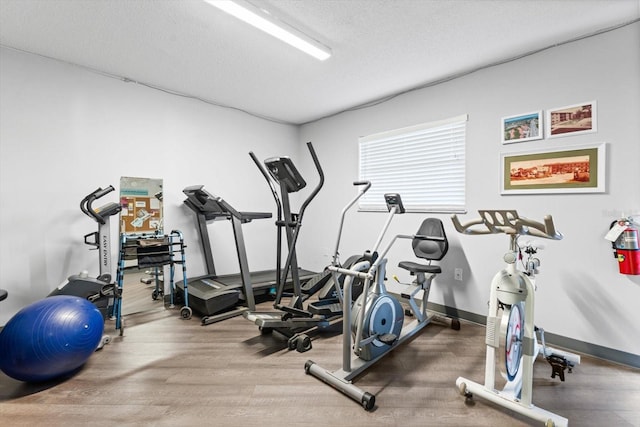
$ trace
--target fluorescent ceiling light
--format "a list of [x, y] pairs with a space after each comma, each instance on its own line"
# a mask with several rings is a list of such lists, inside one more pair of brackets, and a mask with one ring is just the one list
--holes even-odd
[[267, 12], [254, 6], [246, 1], [240, 0], [203, 0], [206, 2], [257, 28], [304, 52], [322, 61], [328, 59], [331, 55], [331, 50], [310, 37], [272, 16]]

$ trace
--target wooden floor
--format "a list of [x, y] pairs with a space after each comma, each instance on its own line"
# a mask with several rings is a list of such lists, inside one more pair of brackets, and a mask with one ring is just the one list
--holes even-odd
[[[0, 425], [5, 426], [134, 426], [400, 426], [532, 426], [529, 420], [479, 399], [466, 402], [455, 387], [456, 378], [461, 375], [482, 383], [484, 367], [484, 327], [464, 322], [460, 331], [432, 323], [413, 341], [393, 352], [356, 380], [357, 385], [377, 396], [377, 406], [369, 413], [355, 402], [304, 372], [304, 365], [308, 358], [331, 370], [340, 368], [341, 335], [329, 333], [315, 337], [312, 351], [301, 353], [287, 350], [285, 341], [274, 335], [261, 336], [255, 325], [240, 317], [203, 327], [198, 317], [182, 321], [177, 310], [164, 309], [162, 301], [151, 301], [152, 285], [139, 285], [141, 295], [149, 300], [133, 305], [138, 309], [145, 305], [147, 312], [126, 314], [124, 336], [118, 335], [111, 320], [106, 329], [113, 337], [112, 342], [92, 356], [80, 372], [69, 379], [34, 385], [18, 382], [0, 373]], [[568, 418], [571, 426], [640, 426], [640, 370], [609, 363], [583, 355], [582, 362], [564, 382], [550, 378], [551, 368], [541, 359], [535, 365], [534, 404]], [[270, 303], [263, 303], [261, 309], [271, 309]]]

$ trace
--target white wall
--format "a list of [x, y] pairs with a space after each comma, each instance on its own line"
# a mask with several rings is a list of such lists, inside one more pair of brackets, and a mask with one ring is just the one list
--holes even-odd
[[[297, 127], [272, 123], [237, 111], [220, 108], [92, 73], [80, 68], [3, 48], [0, 52], [0, 223], [0, 287], [9, 290], [9, 298], [0, 305], [0, 326], [21, 308], [45, 296], [69, 276], [85, 269], [95, 276], [98, 272], [97, 254], [83, 244], [83, 235], [97, 230], [97, 225], [81, 213], [78, 202], [97, 187], [112, 185], [118, 189], [121, 176], [162, 178], [164, 182], [165, 230], [182, 229], [187, 245], [188, 276], [203, 274], [204, 267], [192, 212], [182, 205], [182, 189], [189, 185], [204, 184], [211, 193], [222, 196], [238, 209], [248, 211], [274, 211], [274, 204], [267, 186], [248, 154], [252, 149], [260, 159], [275, 155], [295, 153], [298, 149]], [[245, 225], [245, 234], [250, 264], [255, 270], [272, 268], [275, 263], [275, 227], [271, 219]], [[218, 274], [238, 271], [231, 225], [225, 221], [209, 225]], [[114, 270], [117, 254], [117, 219], [112, 219]], [[117, 191], [98, 202], [117, 201]]]
[[[341, 208], [355, 193], [350, 183], [357, 179], [358, 137], [382, 131], [450, 117], [465, 113], [469, 115], [467, 131], [467, 213], [462, 220], [476, 219], [478, 209], [517, 209], [522, 216], [541, 220], [545, 214], [552, 214], [559, 230], [566, 236], [563, 241], [548, 241], [540, 255], [542, 267], [538, 282], [536, 323], [550, 332], [577, 340], [640, 355], [640, 333], [640, 276], [620, 275], [609, 243], [603, 239], [611, 221], [623, 213], [640, 215], [640, 142], [640, 23], [577, 42], [556, 47], [522, 59], [483, 70], [452, 81], [406, 94], [374, 107], [345, 113], [301, 127], [301, 140], [313, 140], [325, 165], [327, 184], [305, 223], [313, 225], [313, 240], [308, 232], [301, 246], [302, 262], [317, 268], [326, 263], [334, 243]], [[607, 192], [602, 194], [499, 195], [499, 153], [607, 142]], [[452, 248], [443, 263], [443, 274], [436, 280], [431, 301], [485, 316], [491, 278], [502, 264], [501, 257], [508, 247], [508, 239], [505, 235], [461, 236], [453, 228], [448, 215], [438, 215], [445, 223]], [[586, 134], [502, 146], [500, 140], [500, 119], [504, 116], [554, 108], [592, 100], [598, 101], [597, 133]], [[347, 219], [348, 227], [342, 252], [343, 258], [371, 247], [384, 220], [383, 214], [353, 212]], [[395, 219], [390, 233], [410, 233], [416, 230], [424, 215], [407, 214]], [[398, 250], [389, 258], [390, 273], [408, 281], [410, 277], [395, 267], [400, 258], [411, 259], [410, 249]], [[460, 282], [453, 279], [454, 267], [463, 268], [464, 281]]]

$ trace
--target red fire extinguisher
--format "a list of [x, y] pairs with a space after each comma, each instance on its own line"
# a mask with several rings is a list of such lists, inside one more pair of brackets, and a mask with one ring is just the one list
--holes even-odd
[[638, 237], [638, 227], [629, 219], [621, 219], [613, 222], [610, 227], [612, 229], [615, 227], [619, 228], [621, 231], [618, 237], [612, 243], [615, 258], [619, 261], [619, 273], [629, 275], [640, 275], [640, 249]]

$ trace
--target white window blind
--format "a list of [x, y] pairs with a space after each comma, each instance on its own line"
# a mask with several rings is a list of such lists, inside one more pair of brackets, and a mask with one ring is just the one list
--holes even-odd
[[465, 146], [467, 114], [449, 119], [403, 128], [359, 138], [359, 179], [372, 182], [371, 188], [359, 201], [359, 209], [366, 211], [386, 211], [384, 193], [399, 193], [407, 212], [464, 212], [466, 208], [465, 203]]

